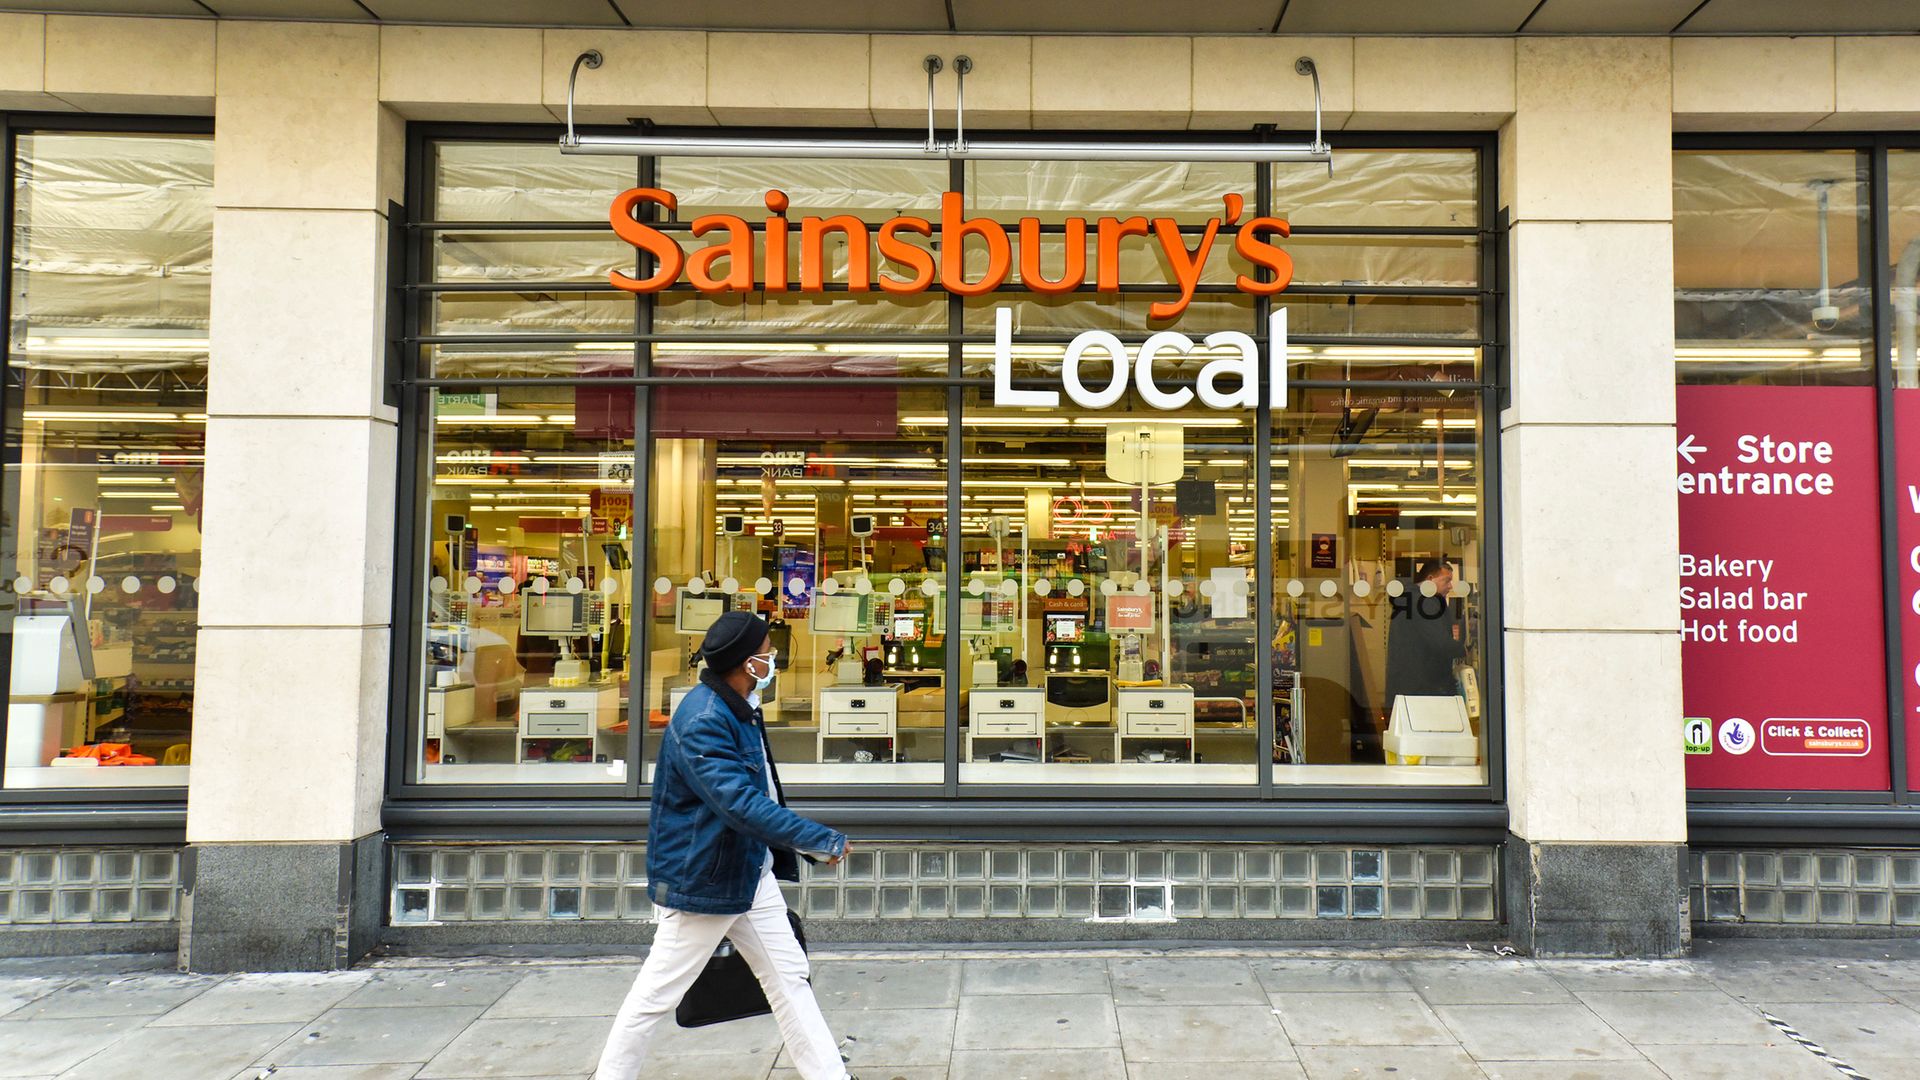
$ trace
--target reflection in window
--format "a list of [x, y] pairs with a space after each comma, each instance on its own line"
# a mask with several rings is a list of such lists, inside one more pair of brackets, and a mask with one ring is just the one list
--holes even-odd
[[11, 622], [12, 660], [4, 787], [184, 786], [190, 760], [203, 479], [211, 239], [212, 140], [206, 136], [85, 133], [21, 133], [13, 162], [12, 324], [8, 327], [5, 572], [0, 574], [0, 606]]

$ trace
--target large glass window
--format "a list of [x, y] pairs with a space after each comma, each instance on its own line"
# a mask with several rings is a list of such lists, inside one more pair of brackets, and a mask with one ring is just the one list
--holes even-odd
[[[1260, 784], [1461, 786], [1485, 783], [1494, 709], [1475, 695], [1486, 670], [1482, 506], [1485, 178], [1480, 148], [1356, 149], [1333, 179], [1307, 169], [1231, 164], [849, 162], [808, 160], [560, 159], [550, 147], [457, 139], [430, 143], [431, 198], [416, 234], [424, 281], [414, 318], [422, 441], [419, 668], [411, 724], [412, 781], [643, 784], [675, 705], [697, 678], [697, 636], [723, 610], [753, 610], [770, 621], [780, 663], [765, 709], [783, 781], [819, 790], [983, 794], [1121, 787], [1146, 792], [1257, 792]], [[1021, 408], [994, 403], [998, 316], [1009, 315], [1011, 380], [1019, 389], [1059, 389], [1068, 339], [1100, 329], [1132, 353], [1153, 333], [1237, 331], [1268, 349], [1269, 315], [1283, 305], [1292, 329], [1284, 365], [1302, 389], [1275, 406], [1151, 408], [1130, 388], [1107, 408]], [[848, 290], [859, 235], [900, 214], [939, 219], [945, 191], [959, 191], [966, 217], [1006, 228], [1009, 280], [983, 296]], [[606, 271], [651, 272], [608, 238], [606, 206], [633, 185], [674, 192], [678, 208], [651, 207], [651, 223], [691, 253], [731, 237], [728, 228], [692, 235], [699, 215], [736, 214], [753, 233], [753, 288], [708, 295], [684, 283], [637, 297], [605, 285]], [[1196, 257], [1229, 195], [1243, 205], [1242, 222], [1267, 213], [1294, 219], [1292, 288], [1268, 300], [1235, 285], [1272, 274], [1239, 253], [1230, 226]], [[1097, 236], [1077, 253], [1073, 221], [1107, 216], [1167, 218], [1188, 247], [1192, 299], [1178, 320], [1156, 319], [1152, 306], [1179, 296], [1174, 256], [1153, 229], [1123, 236], [1112, 264], [1120, 289], [1096, 291]], [[773, 189], [785, 194], [790, 281], [803, 251], [799, 218], [839, 216], [818, 254], [831, 286], [821, 292], [767, 290], [764, 244]], [[607, 612], [557, 637], [558, 663], [544, 672], [528, 661], [528, 612], [544, 571], [548, 598], [577, 584]], [[555, 745], [524, 729], [569, 677], [608, 687], [606, 723]], [[1198, 388], [1210, 350], [1156, 359], [1153, 378], [1166, 391]], [[1069, 277], [1079, 264], [1088, 280], [1067, 290], [1029, 288], [1028, 272]], [[972, 281], [985, 271], [988, 248], [975, 239], [956, 255]], [[939, 261], [948, 242], [907, 231], [891, 238]], [[624, 504], [606, 461], [636, 462]], [[1089, 359], [1082, 376], [1103, 386], [1111, 368]]]
[[184, 786], [190, 760], [204, 450], [211, 238], [212, 140], [206, 135], [36, 130], [16, 132], [8, 168], [12, 192], [10, 306], [5, 373], [4, 574], [0, 574], [0, 604], [12, 640], [3, 785], [7, 788]]

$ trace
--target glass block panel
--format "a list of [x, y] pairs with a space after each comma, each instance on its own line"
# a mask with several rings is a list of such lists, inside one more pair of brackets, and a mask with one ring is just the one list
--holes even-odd
[[[625, 867], [624, 879], [628, 882], [641, 882], [647, 880], [646, 854], [644, 849], [627, 851], [623, 856]], [[856, 853], [848, 859], [849, 863], [859, 860], [863, 855], [868, 859], [872, 859], [872, 852]]]
[[1061, 888], [1060, 893], [1061, 915], [1070, 918], [1088, 918], [1092, 916], [1094, 900], [1092, 885], [1066, 885]]
[[1704, 861], [1705, 857], [1704, 852], [1690, 852], [1687, 860], [1688, 880], [1690, 884], [1697, 885], [1704, 884], [1705, 878]]
[[856, 851], [848, 855], [843, 865], [843, 873], [846, 880], [863, 881], [875, 880], [877, 865], [876, 853], [871, 851]]
[[850, 919], [870, 919], [876, 916], [877, 893], [874, 887], [863, 885], [847, 885], [842, 891], [843, 916]]
[[1822, 923], [1848, 923], [1852, 921], [1852, 907], [1850, 894], [1842, 891], [1830, 891], [1822, 890], [1817, 895], [1817, 920]]
[[482, 852], [479, 858], [474, 880], [485, 883], [500, 883], [506, 881], [509, 863], [508, 855], [504, 852]]
[[623, 910], [625, 917], [637, 919], [651, 918], [654, 911], [652, 901], [645, 888], [637, 886], [629, 886], [622, 889]]
[[554, 919], [577, 919], [581, 917], [582, 905], [581, 889], [577, 886], [554, 887], [550, 891], [550, 917]]
[[1390, 881], [1405, 882], [1418, 881], [1418, 865], [1417, 852], [1404, 850], [1396, 850], [1387, 852], [1387, 875]]
[[1060, 914], [1060, 891], [1058, 887], [1049, 885], [1032, 885], [1026, 890], [1027, 914], [1033, 917], [1054, 917]]
[[94, 882], [97, 871], [97, 859], [95, 854], [91, 852], [78, 851], [61, 853], [60, 858], [60, 873], [62, 882], [66, 884], [88, 884]]
[[112, 851], [101, 854], [101, 880], [108, 883], [128, 883], [134, 881], [137, 873], [138, 861], [136, 853], [129, 851]]
[[1196, 882], [1203, 878], [1203, 857], [1201, 852], [1193, 850], [1177, 850], [1172, 853], [1172, 876], [1175, 881]]
[[1275, 880], [1275, 862], [1274, 853], [1270, 850], [1252, 850], [1241, 853], [1243, 880], [1267, 882]]
[[912, 915], [914, 902], [913, 889], [909, 886], [882, 886], [879, 891], [879, 900], [880, 916], [884, 918], [906, 918]]
[[435, 872], [436, 879], [443, 883], [463, 883], [469, 880], [472, 871], [473, 861], [471, 853], [462, 851], [443, 851], [436, 854], [437, 868]]
[[55, 881], [57, 863], [53, 853], [32, 853], [25, 856], [23, 861], [24, 871], [20, 879], [24, 884], [49, 885]]
[[1781, 921], [1779, 893], [1774, 889], [1748, 887], [1742, 893], [1742, 911], [1747, 921], [1773, 923]]
[[1133, 915], [1136, 920], [1165, 920], [1171, 918], [1167, 885], [1138, 885], [1133, 887]]
[[1451, 888], [1430, 886], [1423, 889], [1425, 916], [1430, 919], [1454, 919], [1459, 917], [1459, 900], [1457, 891]]
[[134, 891], [130, 888], [106, 888], [98, 893], [95, 918], [102, 921], [117, 922], [131, 921], [134, 916]]
[[1033, 850], [1025, 853], [1026, 871], [1029, 880], [1055, 880], [1059, 875], [1059, 853], [1051, 850]]
[[471, 898], [469, 890], [465, 886], [441, 887], [434, 891], [434, 918], [444, 921], [464, 921], [468, 916], [469, 903]]
[[839, 888], [831, 886], [815, 886], [804, 889], [804, 914], [808, 917], [835, 917], [838, 913]]
[[986, 916], [986, 889], [979, 885], [956, 885], [952, 891], [953, 915], [957, 918], [979, 918]]
[[546, 913], [546, 889], [536, 886], [517, 886], [510, 889], [509, 908], [509, 917], [517, 921], [540, 920]]
[[1321, 885], [1316, 887], [1315, 915], [1321, 918], [1335, 918], [1346, 917], [1348, 910], [1348, 891], [1346, 887]]
[[1306, 886], [1289, 886], [1280, 888], [1280, 913], [1283, 918], [1305, 918], [1312, 917], [1314, 910], [1314, 899], [1312, 889]]
[[[1894, 886], [1900, 888], [1920, 888], [1920, 856], [1894, 856], [1891, 860], [1891, 875]], [[4, 877], [0, 877], [0, 881], [5, 881]]]
[[1177, 918], [1196, 918], [1204, 916], [1204, 889], [1198, 886], [1186, 885], [1177, 885], [1172, 888], [1173, 915]]
[[1357, 885], [1352, 888], [1352, 914], [1357, 918], [1380, 918], [1384, 913], [1384, 900], [1383, 887], [1376, 885]]
[[615, 919], [619, 917], [620, 891], [617, 886], [608, 885], [588, 886], [584, 891], [584, 917], [588, 919]]
[[1207, 916], [1211, 918], [1235, 918], [1238, 914], [1239, 889], [1231, 885], [1210, 885], [1207, 889]]
[[167, 921], [176, 917], [177, 891], [171, 887], [144, 887], [137, 890], [135, 896], [137, 918], [143, 921]]
[[1462, 882], [1472, 884], [1488, 884], [1494, 881], [1494, 856], [1491, 851], [1483, 849], [1471, 849], [1459, 853], [1459, 860]]
[[[947, 854], [943, 851], [923, 851], [918, 854], [918, 879], [924, 881], [944, 881], [947, 876]], [[944, 900], [942, 906], [944, 911]]]
[[1132, 890], [1130, 886], [1122, 885], [1099, 885], [1098, 890], [1099, 917], [1105, 919], [1123, 919], [1132, 916]]
[[1709, 885], [1738, 883], [1739, 861], [1736, 853], [1723, 851], [1715, 851], [1706, 853], [1705, 864], [1705, 882]]
[[1850, 883], [1848, 868], [1849, 859], [1846, 855], [1816, 855], [1815, 862], [1816, 883], [1823, 887], [1845, 886]]
[[1705, 907], [1704, 890], [1701, 886], [1688, 889], [1688, 917], [1691, 922], [1705, 921]]
[[1337, 849], [1322, 849], [1314, 853], [1314, 872], [1316, 881], [1325, 884], [1347, 881], [1347, 851]]
[[1168, 863], [1167, 854], [1161, 851], [1140, 851], [1135, 854], [1135, 874], [1138, 880], [1163, 880], [1166, 876]]
[[0, 852], [0, 885], [10, 884], [14, 881], [15, 869], [18, 861], [15, 855], [9, 852]]
[[1430, 850], [1423, 852], [1423, 880], [1427, 882], [1448, 883], [1458, 880], [1457, 863], [1453, 852], [1449, 851]]
[[1093, 877], [1093, 852], [1086, 850], [1076, 850], [1063, 851], [1061, 858], [1061, 876], [1064, 881], [1090, 881]]
[[1738, 921], [1741, 913], [1739, 888], [1730, 887], [1715, 887], [1711, 886], [1706, 889], [1707, 919], [1715, 921]]
[[1250, 885], [1243, 887], [1241, 897], [1243, 915], [1248, 918], [1272, 918], [1278, 915], [1278, 898], [1276, 888], [1270, 885]]
[[[985, 875], [986, 852], [978, 850], [963, 850], [954, 852], [952, 860], [952, 875], [955, 880], [981, 880]], [[1018, 852], [1006, 852], [1005, 854], [1012, 855], [1017, 864]]]
[[29, 889], [16, 892], [16, 921], [29, 923], [48, 922], [53, 921], [54, 895], [51, 890], [41, 889]]
[[800, 886], [793, 883], [782, 882], [779, 887], [785, 905], [790, 909], [798, 909], [800, 905]]
[[1125, 881], [1131, 876], [1130, 853], [1123, 850], [1103, 850], [1098, 853], [1098, 873], [1101, 881]]
[[1811, 884], [1813, 880], [1813, 859], [1807, 854], [1782, 854], [1779, 859], [1780, 879], [1783, 884]]
[[1864, 888], [1884, 888], [1889, 882], [1889, 868], [1887, 856], [1881, 855], [1856, 855], [1853, 859], [1853, 881], [1855, 885]]
[[1893, 922], [1900, 925], [1920, 925], [1920, 893], [1896, 893], [1893, 897]]
[[430, 905], [431, 891], [424, 888], [403, 888], [396, 889], [393, 920], [402, 923], [413, 923], [429, 921], [430, 916]]
[[1226, 882], [1237, 881], [1239, 876], [1238, 853], [1234, 851], [1214, 851], [1207, 854], [1207, 874], [1210, 882]]
[[619, 851], [605, 850], [596, 850], [588, 853], [586, 865], [586, 877], [589, 882], [600, 884], [618, 883], [620, 879], [620, 869], [621, 857]]
[[1022, 912], [1022, 888], [1016, 885], [992, 885], [989, 890], [989, 914], [994, 917], [1003, 917], [1018, 918]]
[[550, 878], [555, 882], [575, 882], [580, 880], [584, 865], [584, 855], [577, 851], [559, 851], [551, 854]]
[[1891, 908], [1889, 902], [1889, 894], [1877, 892], [1856, 892], [1854, 896], [1855, 915], [1857, 923], [1871, 925], [1886, 925], [1891, 923]]
[[1411, 919], [1420, 917], [1420, 889], [1416, 886], [1395, 885], [1387, 887], [1387, 917]]
[[422, 885], [433, 881], [433, 854], [430, 850], [412, 849], [402, 849], [398, 854], [396, 871], [397, 879], [396, 884], [407, 885]]
[[1016, 881], [1020, 879], [1022, 864], [1021, 853], [1016, 850], [993, 851], [989, 863], [989, 872], [995, 881]]
[[154, 884], [175, 882], [177, 878], [178, 864], [178, 854], [172, 851], [154, 851], [141, 854], [140, 880], [144, 883]]
[[880, 875], [883, 880], [894, 881], [912, 880], [914, 861], [912, 852], [897, 850], [887, 850], [880, 853]]
[[1495, 895], [1491, 888], [1481, 887], [1463, 887], [1460, 891], [1460, 918], [1472, 920], [1493, 920], [1496, 915]]
[[1350, 865], [1352, 880], [1356, 882], [1380, 882], [1383, 876], [1383, 853], [1376, 850], [1356, 850], [1350, 853]]
[[1303, 850], [1283, 850], [1280, 855], [1280, 880], [1292, 882], [1305, 882], [1311, 880], [1312, 870], [1311, 852]]
[[5, 925], [13, 921], [13, 892], [9, 889], [0, 889], [0, 925]]
[[1769, 885], [1778, 882], [1778, 857], [1770, 853], [1743, 853], [1740, 858], [1742, 881], [1750, 885]]
[[1788, 890], [1782, 892], [1782, 921], [1788, 923], [1812, 923], [1815, 919], [1814, 893], [1806, 890]]
[[56, 902], [56, 917], [59, 922], [84, 922], [92, 920], [93, 910], [93, 894], [91, 890], [83, 888], [76, 889], [62, 889], [58, 891]]
[[517, 882], [533, 882], [544, 881], [546, 876], [547, 852], [535, 850], [515, 852], [512, 867], [512, 874]]

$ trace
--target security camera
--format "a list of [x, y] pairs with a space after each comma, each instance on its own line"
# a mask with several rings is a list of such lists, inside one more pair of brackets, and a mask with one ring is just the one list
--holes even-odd
[[1812, 310], [1812, 318], [1814, 326], [1821, 331], [1831, 331], [1837, 326], [1839, 319], [1839, 311], [1838, 306], [1818, 306]]

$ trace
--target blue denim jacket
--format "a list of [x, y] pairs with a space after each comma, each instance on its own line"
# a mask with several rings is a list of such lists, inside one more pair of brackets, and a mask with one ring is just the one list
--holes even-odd
[[[671, 718], [660, 749], [653, 782], [647, 856], [649, 896], [656, 905], [702, 914], [741, 914], [750, 909], [770, 847], [774, 851], [776, 876], [797, 879], [796, 852], [811, 859], [835, 858], [845, 851], [845, 835], [796, 814], [768, 794], [772, 767], [760, 714], [713, 673], [704, 673], [701, 684], [688, 693]], [[772, 773], [774, 792], [779, 793], [777, 772]]]

